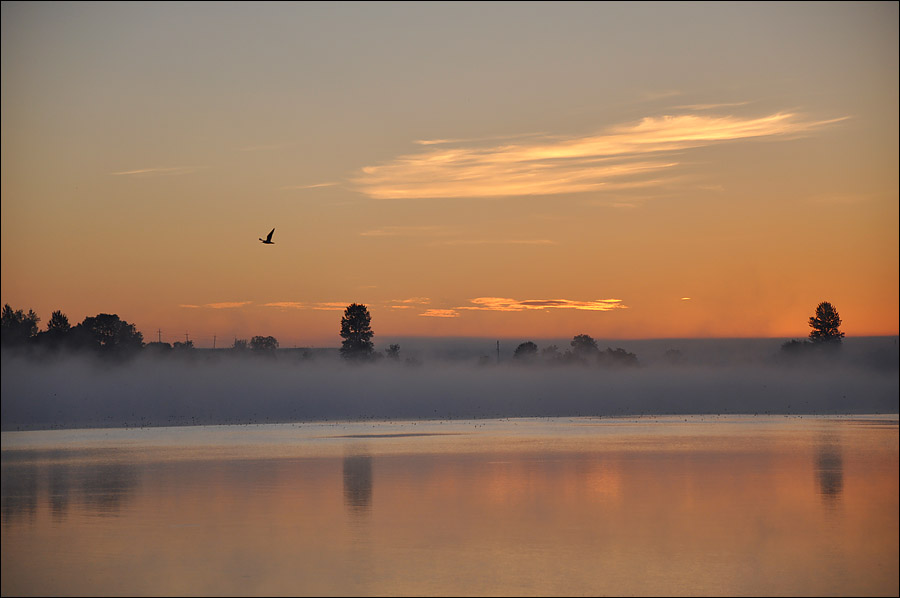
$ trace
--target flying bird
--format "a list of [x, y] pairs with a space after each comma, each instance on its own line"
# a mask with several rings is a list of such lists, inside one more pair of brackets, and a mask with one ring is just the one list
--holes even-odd
[[265, 244], [273, 244], [275, 243], [271, 240], [275, 229], [273, 228], [268, 234], [266, 238], [266, 239], [259, 238], [260, 241]]

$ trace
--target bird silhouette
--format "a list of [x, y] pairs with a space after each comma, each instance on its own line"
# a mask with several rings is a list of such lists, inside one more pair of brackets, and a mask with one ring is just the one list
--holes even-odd
[[266, 239], [259, 238], [260, 241], [265, 244], [273, 244], [275, 243], [271, 240], [275, 229], [273, 228], [269, 233], [266, 238]]

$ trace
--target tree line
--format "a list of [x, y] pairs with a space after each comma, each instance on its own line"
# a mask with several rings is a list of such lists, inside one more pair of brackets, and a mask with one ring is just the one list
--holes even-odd
[[[159, 353], [193, 350], [192, 341], [170, 343], [156, 342], [144, 343], [143, 336], [135, 327], [115, 314], [103, 313], [87, 317], [73, 327], [65, 314], [58, 310], [53, 312], [45, 330], [39, 330], [40, 319], [34, 311], [15, 310], [7, 303], [0, 314], [0, 345], [5, 348], [35, 347], [47, 350], [88, 351], [107, 356], [129, 357], [143, 350]], [[621, 348], [601, 350], [597, 342], [588, 334], [579, 334], [573, 338], [568, 349], [563, 352], [557, 345], [550, 345], [540, 350], [534, 342], [526, 341], [517, 346], [512, 357], [516, 363], [527, 364], [535, 363], [634, 366], [639, 365], [637, 356]], [[353, 303], [344, 310], [340, 325], [340, 356], [349, 362], [360, 363], [381, 360], [400, 361], [400, 346], [392, 343], [383, 353], [375, 352], [370, 314], [366, 305]], [[839, 314], [831, 303], [821, 301], [808, 321], [811, 331], [806, 341], [791, 340], [781, 345], [782, 352], [790, 356], [839, 347], [845, 335], [840, 329], [841, 321]], [[259, 335], [248, 340], [235, 338], [232, 350], [236, 352], [250, 351], [259, 354], [273, 355], [280, 345], [275, 337]], [[489, 363], [491, 358], [484, 356], [480, 362]], [[407, 358], [407, 363], [416, 363], [415, 358]]]
[[[163, 342], [144, 342], [143, 336], [134, 325], [122, 319], [116, 314], [103, 313], [87, 317], [81, 322], [73, 326], [66, 315], [58, 310], [53, 312], [45, 330], [39, 330], [40, 317], [33, 311], [15, 310], [7, 303], [0, 313], [0, 345], [5, 348], [34, 348], [52, 352], [61, 350], [93, 352], [105, 356], [126, 357], [134, 355], [143, 350], [156, 353], [166, 353], [170, 351], [182, 351], [194, 349], [193, 341], [169, 343]], [[272, 352], [279, 347], [278, 340], [271, 336], [254, 336], [249, 340], [236, 338], [232, 348], [236, 351]]]
[[557, 345], [552, 344], [538, 351], [538, 347], [533, 341], [526, 341], [517, 346], [514, 352], [513, 357], [516, 362], [526, 364], [541, 362], [552, 364], [571, 364], [613, 366], [638, 366], [639, 362], [636, 354], [627, 351], [621, 348], [601, 350], [596, 340], [586, 334], [575, 335], [570, 343], [570, 348], [562, 353]]

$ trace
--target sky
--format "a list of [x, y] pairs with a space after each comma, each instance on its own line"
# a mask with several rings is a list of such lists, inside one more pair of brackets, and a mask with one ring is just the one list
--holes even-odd
[[[193, 341], [197, 347], [230, 346], [234, 339], [274, 335], [282, 346], [338, 346], [341, 312], [352, 302], [368, 305], [376, 340], [413, 336], [559, 339], [583, 333], [603, 339], [805, 337], [817, 303], [828, 300], [838, 309], [847, 336], [898, 335], [898, 6], [897, 2], [706, 3], [653, 2], [251, 3], [2, 2], [2, 303], [39, 314], [42, 328], [58, 309], [74, 324], [97, 313], [114, 313], [137, 327], [148, 341]], [[273, 246], [259, 243], [274, 227]]]

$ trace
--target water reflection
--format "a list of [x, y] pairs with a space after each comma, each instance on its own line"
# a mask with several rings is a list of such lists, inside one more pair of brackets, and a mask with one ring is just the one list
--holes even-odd
[[368, 512], [371, 508], [373, 489], [372, 460], [371, 456], [367, 454], [354, 454], [343, 458], [343, 488], [345, 505], [351, 512], [360, 513]]
[[[220, 430], [177, 430], [185, 446], [158, 448], [168, 431], [148, 431], [141, 442], [103, 452], [23, 455], [24, 449], [3, 451], [3, 574], [0, 595], [705, 595], [896, 595], [897, 582], [897, 427], [778, 418], [713, 422], [493, 422], [491, 431], [452, 436], [419, 433], [424, 423], [382, 425], [383, 434], [362, 436], [351, 426], [337, 443], [316, 434], [298, 440], [293, 428], [271, 428], [270, 435], [284, 434], [285, 441], [268, 445], [237, 444], [228, 452]], [[378, 460], [379, 500], [374, 502], [374, 463]], [[234, 458], [234, 453], [256, 451], [251, 458]]]
[[49, 489], [48, 491], [51, 511], [54, 521], [58, 522], [63, 521], [66, 517], [70, 502], [70, 490], [72, 482], [71, 475], [71, 467], [60, 464], [53, 464], [49, 466]]
[[836, 504], [843, 490], [844, 482], [843, 460], [839, 440], [835, 435], [830, 434], [824, 437], [817, 448], [816, 461], [816, 472], [820, 495], [827, 504]]
[[32, 464], [20, 464], [8, 467], [4, 464], [2, 471], [2, 505], [0, 509], [3, 523], [21, 520], [29, 522], [34, 522], [36, 516], [38, 499], [38, 468]]
[[21, 521], [33, 523], [40, 503], [46, 503], [54, 521], [60, 522], [65, 520], [74, 503], [93, 514], [109, 515], [118, 513], [134, 491], [138, 483], [137, 474], [133, 466], [121, 463], [85, 463], [57, 458], [45, 451], [39, 452], [23, 451], [16, 455], [4, 453], [2, 472], [2, 523], [7, 524]]
[[132, 467], [121, 464], [107, 464], [109, 465], [88, 466], [78, 473], [81, 480], [81, 500], [88, 509], [98, 514], [107, 515], [114, 514], [120, 510], [137, 484], [136, 473]]

